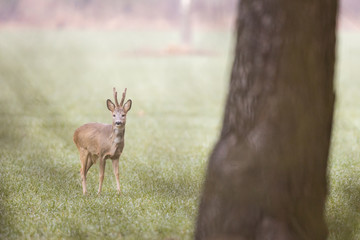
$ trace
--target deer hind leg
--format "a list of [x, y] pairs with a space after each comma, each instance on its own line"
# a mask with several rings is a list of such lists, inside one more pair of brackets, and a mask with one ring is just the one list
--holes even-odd
[[119, 174], [119, 159], [114, 159], [116, 160], [112, 160], [113, 170], [116, 180], [117, 188], [117, 193], [120, 194], [120, 189]]
[[104, 175], [106, 162], [105, 158], [101, 157], [99, 163], [99, 186], [98, 193], [99, 195], [101, 191], [104, 178]]
[[95, 163], [96, 163], [96, 157], [92, 156], [91, 155], [89, 152], [87, 159], [87, 161], [85, 171], [85, 175], [87, 175], [87, 173], [92, 165]]
[[[91, 163], [89, 163], [90, 154], [89, 153], [86, 149], [82, 148], [79, 149], [79, 150], [81, 166], [80, 173], [82, 181], [83, 193], [85, 196], [87, 192], [86, 187], [86, 178], [87, 172], [91, 165]], [[90, 160], [91, 162], [91, 159]]]

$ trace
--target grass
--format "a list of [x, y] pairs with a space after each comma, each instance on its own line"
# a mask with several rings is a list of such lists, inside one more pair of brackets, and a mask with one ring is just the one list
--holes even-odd
[[[191, 56], [145, 55], [130, 54], [140, 49], [160, 50], [178, 41], [177, 32], [115, 32], [81, 31], [1, 30], [0, 39], [0, 224], [0, 239], [166, 239], [192, 239], [197, 204], [209, 152], [218, 134], [231, 63], [231, 34], [218, 32], [199, 32], [195, 35], [194, 46], [215, 53], [208, 55]], [[358, 239], [360, 235], [360, 165], [359, 161], [360, 119], [359, 96], [360, 88], [358, 63], [360, 59], [360, 34], [341, 33], [338, 50], [337, 101], [329, 173], [330, 192], [327, 207], [327, 220], [329, 224], [330, 239]], [[127, 120], [125, 148], [120, 160], [120, 178], [122, 195], [116, 195], [116, 186], [110, 162], [106, 166], [103, 193], [97, 197], [98, 175], [98, 166], [92, 166], [88, 176], [88, 196], [83, 198], [79, 174], [80, 164], [76, 148], [72, 141], [73, 131], [82, 124], [92, 121], [110, 123], [112, 118], [105, 105], [105, 100], [112, 97], [112, 86], [119, 89], [128, 88], [128, 97], [134, 101]]]
[[359, 67], [360, 53], [360, 33], [342, 33], [339, 37], [337, 75], [337, 99], [332, 140], [332, 148], [329, 165], [329, 177], [330, 189], [327, 207], [327, 218], [330, 234], [329, 240], [345, 240], [360, 239], [360, 107], [359, 103], [360, 101], [360, 71]]
[[[191, 239], [198, 200], [207, 157], [218, 130], [227, 77], [227, 47], [231, 36], [205, 32], [195, 39], [195, 46], [207, 49], [216, 47], [216, 54], [209, 56], [133, 56], [129, 52], [144, 48], [160, 50], [176, 42], [177, 33], [69, 31], [62, 32], [40, 31], [3, 31], [0, 35], [0, 111], [0, 182], [0, 239], [57, 239], [61, 238], [78, 239], [88, 238], [107, 239]], [[128, 115], [126, 133], [125, 149], [120, 161], [121, 196], [116, 195], [116, 186], [110, 161], [107, 165], [102, 195], [97, 196], [98, 176], [98, 166], [92, 167], [88, 175], [88, 196], [83, 198], [79, 174], [80, 164], [76, 148], [72, 141], [73, 131], [82, 124], [93, 121], [111, 123], [112, 118], [105, 104], [106, 98], [112, 98], [113, 85], [120, 91], [126, 86], [128, 90], [127, 97], [133, 99], [133, 106]]]

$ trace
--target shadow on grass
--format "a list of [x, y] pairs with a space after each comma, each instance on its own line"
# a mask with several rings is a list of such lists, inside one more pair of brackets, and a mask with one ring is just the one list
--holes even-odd
[[0, 56], [0, 82], [3, 89], [0, 89], [0, 94], [4, 96], [0, 101], [0, 123], [2, 124], [0, 128], [0, 142], [7, 145], [18, 144], [24, 137], [31, 137], [31, 134], [26, 134], [29, 119], [38, 119], [42, 120], [42, 127], [48, 131], [53, 132], [56, 137], [62, 139], [65, 144], [72, 144], [72, 132], [75, 126], [64, 114], [57, 109], [48, 97], [51, 96], [52, 92], [44, 92], [48, 90], [42, 85], [44, 81], [35, 81], [39, 78], [47, 78], [47, 76], [33, 74], [31, 67], [21, 59], [14, 59], [18, 62], [13, 62], [14, 58], [6, 59]]
[[[329, 196], [327, 220], [329, 231], [329, 240], [356, 239], [359, 237], [359, 226], [360, 220], [359, 216], [360, 208], [360, 184], [355, 184], [359, 181], [355, 180], [356, 181], [345, 181], [337, 185], [333, 191], [332, 195]], [[355, 173], [340, 177], [347, 179], [357, 179], [357, 175]]]
[[16, 229], [16, 225], [12, 218], [13, 214], [12, 214], [10, 209], [9, 208], [5, 203], [7, 201], [5, 200], [9, 198], [10, 193], [8, 189], [6, 188], [5, 184], [6, 180], [0, 169], [0, 222], [0, 239], [9, 239], [12, 234], [17, 234]]
[[187, 199], [191, 198], [198, 197], [200, 191], [200, 187], [201, 183], [198, 178], [194, 179], [189, 172], [187, 172], [184, 170], [176, 170], [176, 163], [174, 163], [174, 166], [169, 166], [167, 171], [164, 175], [164, 169], [155, 165], [153, 166], [149, 166], [144, 164], [140, 164], [136, 166], [136, 172], [140, 177], [139, 179], [140, 183], [140, 187], [144, 193], [155, 195], [169, 199]]
[[[79, 195], [80, 191], [73, 191], [73, 189], [79, 187], [78, 182], [79, 177], [78, 172], [70, 163], [67, 165], [56, 162], [60, 156], [53, 156], [54, 150], [49, 149], [49, 146], [45, 144], [46, 138], [39, 141], [38, 135], [39, 131], [47, 132], [49, 136], [54, 136], [66, 146], [72, 142], [72, 136], [67, 134], [73, 126], [69, 122], [65, 121], [66, 117], [61, 114], [52, 106], [47, 98], [38, 87], [32, 85], [26, 75], [21, 75], [25, 72], [21, 63], [12, 65], [3, 62], [5, 60], [0, 58], [0, 78], [4, 88], [9, 92], [2, 92], [3, 97], [0, 100], [0, 142], [4, 154], [0, 157], [2, 166], [0, 170], [0, 221], [1, 227], [0, 234], [0, 238], [10, 238], [19, 234], [18, 224], [14, 219], [14, 214], [20, 214], [13, 211], [18, 210], [10, 197], [17, 197], [21, 198], [23, 195], [33, 191], [34, 196], [41, 196], [45, 201], [55, 196], [64, 195], [71, 197]], [[79, 225], [74, 224], [70, 224], [69, 235], [76, 234], [73, 237], [77, 239], [86, 238]], [[47, 122], [48, 118], [56, 119], [56, 123], [52, 125], [44, 126], [43, 122]], [[34, 126], [42, 129], [38, 130], [34, 130]], [[24, 196], [29, 198], [32, 196]]]

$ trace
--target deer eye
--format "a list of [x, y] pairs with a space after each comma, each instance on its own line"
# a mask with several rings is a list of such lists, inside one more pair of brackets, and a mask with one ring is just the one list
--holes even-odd
[[120, 115], [123, 117], [125, 117], [125, 114]]
[[115, 114], [113, 114], [113, 117], [115, 117]]

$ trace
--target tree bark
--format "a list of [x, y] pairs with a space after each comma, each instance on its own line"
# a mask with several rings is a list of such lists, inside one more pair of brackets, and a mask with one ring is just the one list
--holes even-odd
[[235, 56], [221, 134], [209, 160], [206, 179], [200, 204], [195, 235], [195, 239], [277, 239], [309, 239], [314, 240], [327, 238], [327, 229], [324, 217], [324, 209], [327, 191], [327, 162], [330, 142], [334, 101], [333, 83], [335, 56], [335, 36], [337, 9], [337, 0], [298, 1], [278, 0], [241, 0], [238, 8], [237, 37]]

